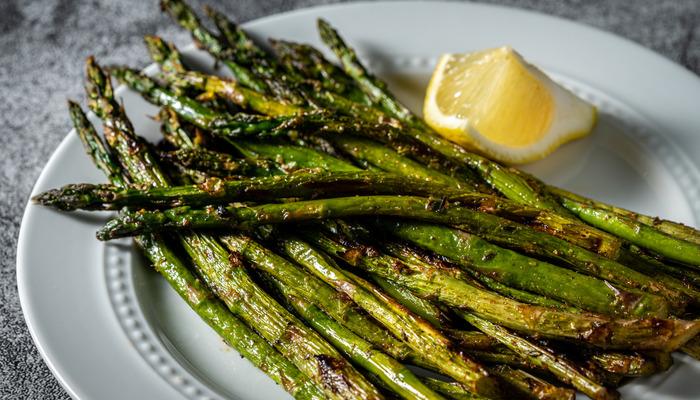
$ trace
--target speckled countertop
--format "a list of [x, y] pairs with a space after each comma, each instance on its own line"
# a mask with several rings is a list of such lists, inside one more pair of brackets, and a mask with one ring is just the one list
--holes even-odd
[[[65, 108], [66, 98], [81, 98], [83, 61], [87, 54], [94, 54], [105, 63], [115, 62], [144, 66], [148, 59], [140, 38], [147, 33], [162, 35], [180, 44], [189, 43], [187, 35], [160, 13], [155, 0], [109, 1], [105, 0], [0, 0], [0, 170], [0, 382], [0, 399], [62, 399], [68, 397], [41, 359], [29, 335], [21, 313], [15, 278], [17, 237], [24, 207], [32, 186], [49, 157], [70, 127]], [[489, 2], [534, 10], [582, 22], [631, 39], [700, 74], [700, 0], [494, 0]], [[283, 11], [334, 2], [322, 0], [251, 0], [221, 1], [207, 0], [241, 22]]]

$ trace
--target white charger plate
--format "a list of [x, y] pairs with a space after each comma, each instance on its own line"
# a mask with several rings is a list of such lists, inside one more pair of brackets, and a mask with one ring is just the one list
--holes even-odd
[[[558, 150], [547, 159], [527, 166], [527, 170], [551, 183], [631, 209], [697, 226], [700, 219], [700, 175], [697, 162], [700, 155], [700, 78], [660, 56], [624, 39], [567, 21], [520, 10], [487, 5], [426, 2], [393, 2], [389, 3], [361, 3], [312, 8], [265, 18], [243, 25], [257, 38], [273, 37], [319, 44], [314, 23], [319, 16], [329, 20], [379, 75], [387, 79], [397, 94], [410, 106], [419, 111], [424, 89], [437, 57], [444, 52], [463, 52], [508, 44], [583, 97], [597, 105], [602, 114], [594, 134]], [[28, 327], [42, 356], [67, 391], [77, 399], [147, 398], [154, 399], [272, 399], [288, 397], [281, 389], [220, 340], [132, 250], [128, 240], [104, 245], [93, 238], [106, 216], [85, 213], [63, 214], [31, 204], [27, 205], [19, 237], [17, 267], [19, 293]], [[671, 371], [649, 379], [637, 380], [622, 388], [623, 397], [641, 399], [695, 399], [700, 392], [700, 363], [679, 355]], [[69, 183], [105, 181], [86, 156], [75, 134], [71, 131], [52, 156], [33, 189], [33, 194]], [[159, 137], [157, 124], [147, 117], [157, 111], [132, 92], [118, 90], [138, 133], [154, 141]], [[205, 67], [212, 65], [208, 56], [191, 48], [184, 55]]]

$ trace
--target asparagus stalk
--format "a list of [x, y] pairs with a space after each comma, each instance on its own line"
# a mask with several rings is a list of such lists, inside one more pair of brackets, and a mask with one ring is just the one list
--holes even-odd
[[293, 288], [297, 294], [312, 302], [337, 321], [356, 334], [361, 336], [375, 346], [391, 356], [402, 360], [411, 358], [411, 350], [404, 344], [375, 323], [372, 319], [355, 309], [355, 304], [345, 296], [339, 294], [331, 287], [319, 279], [260, 245], [249, 237], [237, 236], [223, 236], [222, 241], [232, 252], [236, 252], [254, 267], [273, 277], [285, 286]]
[[397, 336], [402, 338], [412, 348], [424, 357], [434, 368], [466, 385], [472, 392], [488, 396], [498, 395], [498, 390], [496, 385], [481, 366], [465, 356], [451, 350], [452, 343], [426, 321], [401, 306], [392, 299], [377, 290], [371, 292], [367, 290], [368, 282], [357, 283], [359, 278], [350, 276], [339, 268], [332, 260], [300, 240], [292, 238], [282, 240], [282, 246], [286, 254], [296, 262], [304, 266], [327, 283], [350, 297], [361, 307]]
[[688, 264], [700, 270], [700, 244], [678, 239], [650, 226], [617, 213], [600, 208], [596, 208], [590, 204], [564, 198], [562, 204], [586, 222], [601, 229], [614, 234], [638, 246], [649, 249], [668, 258]]
[[160, 272], [177, 292], [203, 320], [209, 324], [220, 336], [243, 356], [264, 372], [296, 398], [301, 399], [326, 399], [325, 395], [293, 364], [230, 312], [206, 287], [199, 279], [195, 277], [168, 247], [162, 239], [155, 235], [145, 235], [137, 238], [136, 242], [154, 266], [156, 270]]
[[194, 140], [187, 130], [180, 124], [179, 118], [175, 112], [164, 106], [159, 113], [158, 117], [161, 122], [161, 132], [165, 140], [173, 146], [177, 148], [187, 148], [191, 149], [197, 146]]
[[266, 82], [271, 93], [278, 98], [288, 100], [295, 103], [300, 103], [305, 101], [303, 94], [299, 92], [295, 86], [301, 78], [293, 71], [288, 71], [278, 64], [276, 60], [261, 49], [232, 21], [211, 7], [205, 7], [206, 13], [215, 24], [218, 30], [227, 43], [228, 56], [251, 71], [258, 77]]
[[[698, 250], [700, 246], [694, 236], [695, 229], [676, 223], [660, 223], [658, 228], [653, 222], [654, 218], [645, 216], [640, 218], [635, 214], [623, 209], [585, 198], [567, 191], [547, 185], [536, 178], [521, 171], [514, 171], [528, 181], [532, 187], [537, 187], [541, 191], [551, 193], [558, 198], [559, 202], [572, 213], [591, 225], [608, 232], [615, 234], [628, 241], [641, 247], [645, 247], [655, 251], [665, 246], [659, 254], [682, 263], [691, 264], [687, 267], [698, 269]], [[690, 255], [682, 251], [691, 251]]]
[[[666, 294], [677, 306], [683, 303], [677, 290], [687, 291], [685, 287], [680, 287], [676, 281], [667, 279], [662, 283], [655, 283], [645, 276], [616, 263], [612, 263], [574, 247], [565, 246], [545, 235], [535, 235], [538, 246], [526, 246], [521, 248], [539, 255], [543, 254], [561, 259], [565, 258], [576, 267], [580, 268], [583, 272], [592, 274], [626, 286], [641, 288], [654, 293]], [[567, 224], [557, 220], [556, 215], [547, 215], [535, 210], [533, 217], [528, 218], [527, 211], [518, 208], [491, 197], [480, 198], [473, 196], [467, 201], [481, 210], [496, 210], [501, 213], [507, 213], [520, 219], [532, 219], [531, 224], [552, 231], [554, 226], [561, 226], [558, 231], [567, 232], [577, 231]], [[499, 243], [512, 244], [514, 235], [510, 231], [519, 230], [517, 226], [512, 225], [504, 225], [501, 221], [495, 220], [486, 221], [482, 220], [471, 226], [482, 227], [479, 233], [488, 233], [489, 229], [483, 229], [484, 222], [491, 222], [490, 227], [501, 231]], [[493, 235], [488, 235], [491, 241], [499, 239]], [[532, 235], [525, 240], [529, 243], [532, 239]], [[569, 251], [561, 251], [567, 247]], [[587, 233], [581, 236], [585, 239]], [[599, 246], [600, 250], [606, 246]], [[596, 242], [597, 243], [606, 243], [604, 241]], [[574, 235], [568, 235], [569, 239]], [[666, 287], [671, 285], [673, 289]], [[523, 234], [528, 235], [526, 230]]]
[[463, 348], [474, 351], [483, 351], [492, 350], [498, 347], [498, 341], [486, 335], [479, 331], [472, 331], [453, 329], [444, 329], [445, 333], [458, 343]]
[[[422, 180], [406, 178], [390, 174], [363, 171], [353, 172], [329, 172], [301, 170], [290, 175], [240, 179], [233, 181], [224, 181], [213, 179], [203, 185], [192, 185], [152, 189], [148, 190], [124, 189], [109, 185], [76, 184], [68, 185], [60, 189], [43, 193], [35, 197], [36, 202], [68, 211], [79, 209], [96, 210], [109, 210], [120, 209], [125, 206], [152, 207], [172, 206], [185, 204], [192, 207], [215, 204], [222, 204], [238, 201], [274, 201], [280, 198], [319, 198], [352, 195], [407, 194], [429, 196], [434, 193], [440, 193], [445, 187], [428, 183]], [[189, 168], [206, 165], [206, 171], [241, 171], [244, 175], [246, 166], [230, 157], [213, 157], [211, 151], [198, 150], [182, 150], [166, 155], [166, 158], [175, 158], [180, 163]]]
[[507, 383], [524, 398], [540, 400], [574, 400], [576, 396], [575, 390], [556, 386], [521, 369], [515, 369], [505, 365], [499, 365], [492, 370], [503, 380]]
[[683, 352], [689, 355], [697, 360], [700, 360], [700, 336], [697, 336], [687, 342], [681, 349]]
[[573, 386], [593, 399], [614, 399], [619, 397], [618, 393], [613, 390], [608, 389], [593, 381], [584, 374], [572, 363], [542, 346], [536, 344], [510, 332], [506, 329], [487, 320], [469, 313], [460, 312], [459, 314], [468, 322], [488, 335], [493, 337], [514, 352], [537, 365], [544, 367], [562, 381]]
[[[560, 358], [552, 360], [551, 358], [547, 358], [545, 362], [541, 362], [539, 356], [533, 352], [531, 347], [529, 352], [525, 351], [518, 354], [526, 360], [536, 361], [533, 364], [539, 367], [545, 367], [554, 362], [559, 362], [560, 364], [565, 361]], [[365, 281], [358, 277], [346, 271], [345, 274], [379, 298], [387, 297], [375, 288], [374, 288]], [[576, 379], [583, 379], [587, 382], [593, 382], [586, 377], [574, 374], [575, 371], [567, 370], [565, 375], [572, 376]], [[504, 358], [497, 358], [501, 363], [505, 357], [509, 362], [513, 359], [506, 354], [503, 354]], [[490, 357], [499, 354], [484, 354]], [[571, 364], [567, 362], [567, 366], [574, 368]], [[520, 360], [518, 360], [518, 364], [520, 364]], [[566, 381], [568, 384], [569, 380]]]
[[[689, 300], [696, 302], [700, 300], [699, 293], [689, 288], [683, 282], [666, 275], [657, 273], [651, 275], [640, 272], [623, 264], [577, 246], [568, 245], [567, 241], [551, 235], [532, 229], [527, 226], [493, 218], [481, 218], [479, 222], [469, 221], [458, 228], [470, 232], [494, 244], [520, 251], [535, 257], [543, 258], [557, 262], [579, 272], [601, 278], [623, 287], [639, 289], [651, 293], [662, 296], [668, 300], [676, 311], [681, 313]], [[530, 243], [530, 246], [523, 246], [522, 243]]]
[[447, 318], [444, 312], [432, 303], [424, 299], [419, 298], [406, 289], [395, 284], [379, 276], [371, 275], [370, 279], [389, 295], [412, 312], [424, 319], [436, 327], [440, 328], [444, 325]]
[[[347, 73], [354, 78], [366, 93], [383, 104], [385, 109], [402, 121], [416, 128], [411, 131], [415, 139], [448, 158], [456, 161], [460, 161], [477, 169], [485, 180], [501, 191], [505, 196], [514, 200], [540, 208], [550, 209], [564, 215], [568, 214], [545, 193], [540, 193], [524, 179], [513, 173], [495, 164], [476, 155], [468, 153], [462, 149], [430, 133], [424, 123], [398, 102], [388, 91], [385, 84], [367, 72], [357, 58], [353, 50], [348, 47], [333, 28], [323, 20], [319, 20], [319, 28], [322, 38], [333, 50], [339, 58]], [[624, 230], [626, 226], [620, 223], [612, 223], [613, 227]], [[700, 254], [696, 250], [693, 254]]]
[[538, 306], [527, 305], [476, 287], [442, 272], [439, 268], [418, 269], [394, 258], [376, 254], [368, 255], [360, 248], [340, 244], [317, 232], [307, 231], [304, 235], [309, 241], [326, 252], [354, 266], [383, 277], [408, 288], [417, 295], [423, 298], [437, 300], [452, 307], [468, 311], [492, 322], [525, 334], [559, 339], [580, 341], [596, 347], [670, 351], [677, 349], [700, 331], [700, 321], [686, 321], [674, 319], [612, 319], [601, 315], [588, 313], [574, 313]]
[[164, 41], [159, 37], [154, 35], [144, 35], [144, 41], [149, 53], [154, 62], [160, 65], [162, 73], [183, 73], [187, 71], [187, 69], [184, 65], [179, 53], [173, 45]]
[[[407, 224], [396, 223], [389, 230], [403, 238], [450, 258], [461, 265], [491, 276], [506, 285], [556, 298], [575, 306], [609, 314], [647, 316], [665, 316], [668, 305], [664, 299], [645, 293], [634, 293], [612, 286], [606, 282], [518, 254], [512, 251], [498, 247], [465, 232], [434, 225]], [[103, 240], [146, 232], [166, 229], [225, 228], [249, 229], [265, 224], [354, 216], [381, 215], [409, 217], [440, 223], [460, 223], [461, 219], [480, 215], [469, 210], [452, 207], [443, 208], [445, 203], [419, 197], [401, 196], [366, 196], [304, 201], [280, 204], [270, 204], [248, 207], [241, 206], [213, 207], [197, 210], [186, 206], [157, 211], [124, 212], [118, 217], [110, 221], [97, 235]], [[429, 240], [425, 238], [439, 238], [443, 240]]]
[[386, 354], [379, 351], [371, 344], [331, 318], [313, 304], [294, 294], [290, 288], [279, 285], [287, 301], [293, 308], [299, 316], [356, 364], [376, 375], [391, 389], [406, 399], [443, 399], [443, 397], [434, 392], [423, 384], [408, 368]]
[[[428, 264], [429, 268], [434, 265], [455, 278], [464, 280], [473, 285], [482, 289], [487, 287], [496, 292], [522, 302], [561, 309], [568, 309], [575, 312], [581, 311], [565, 305], [558, 301], [503, 285], [487, 276], [470, 269], [463, 270], [448, 262], [443, 258], [430, 257], [426, 254], [420, 253], [414, 248], [394, 242], [385, 240], [380, 242], [373, 240], [374, 236], [372, 232], [364, 226], [350, 225], [343, 223], [337, 223], [333, 224], [326, 222], [322, 226], [333, 235], [339, 235], [341, 232], [353, 241], [358, 243], [363, 241], [377, 244], [388, 254], [406, 263], [413, 263], [419, 268]], [[385, 280], [386, 284], [394, 287], [394, 290], [400, 290], [406, 293], [406, 289], [397, 285], [393, 282]], [[379, 250], [372, 248], [368, 251], [379, 253]], [[411, 295], [409, 291], [406, 295]], [[417, 300], [421, 299], [413, 296]]]
[[226, 178], [234, 176], [249, 175], [257, 175], [256, 168], [266, 169], [270, 167], [265, 165], [265, 163], [254, 162], [252, 163], [247, 160], [241, 160], [233, 157], [226, 153], [221, 153], [199, 148], [181, 148], [177, 150], [164, 152], [159, 153], [161, 160], [177, 165], [181, 167], [200, 171], [210, 176], [215, 177]]
[[202, 26], [201, 22], [191, 9], [181, 0], [161, 0], [160, 4], [162, 9], [168, 13], [179, 25], [191, 32], [192, 37], [197, 45], [204, 48], [227, 66], [232, 72], [236, 80], [249, 87], [261, 92], [268, 90], [267, 84], [253, 75], [244, 67], [231, 60], [224, 44], [219, 38]]
[[347, 98], [333, 91], [320, 91], [316, 89], [324, 83], [318, 81], [310, 80], [294, 69], [285, 68], [273, 57], [260, 48], [248, 37], [246, 33], [223, 15], [209, 8], [207, 13], [214, 21], [222, 35], [227, 41], [231, 55], [237, 62], [242, 63], [253, 73], [266, 81], [272, 93], [279, 99], [286, 99], [298, 104], [305, 97], [312, 109], [320, 105], [345, 111], [351, 114], [360, 114], [369, 121], [383, 121], [388, 119], [381, 112], [356, 101], [357, 99], [367, 101], [366, 96], [356, 88], [349, 93], [353, 98]]
[[110, 182], [116, 186], [124, 188], [130, 184], [130, 180], [127, 174], [125, 174], [118, 162], [107, 148], [84, 113], [79, 105], [72, 101], [68, 101], [69, 112], [74, 128], [81, 140], [87, 153], [93, 162], [107, 177]]
[[302, 74], [307, 78], [320, 82], [323, 88], [330, 92], [339, 94], [351, 100], [362, 104], [371, 105], [371, 101], [354, 83], [345, 73], [336, 66], [327, 60], [318, 50], [311, 46], [282, 40], [270, 40], [270, 44], [280, 60], [281, 64], [286, 66], [288, 71], [297, 71]]
[[[670, 250], [671, 254], [676, 254], [676, 257], [679, 257], [678, 253], [689, 248], [695, 252], [690, 256], [685, 258], [681, 255], [680, 261], [688, 262], [690, 260], [691, 264], [694, 261], [692, 260], [699, 261], [692, 258], [697, 251], [693, 246], [698, 247], [698, 246], [692, 243], [688, 244], [686, 241], [686, 243], [672, 239], [671, 243], [676, 245], [677, 249], [675, 250]], [[628, 232], [629, 234], [629, 229], [626, 230], [625, 225], [619, 221], [615, 221], [612, 223], [610, 223], [606, 226], [609, 226], [608, 230], [611, 229], [616, 229], [616, 233], [618, 231]], [[670, 239], [663, 236], [666, 236], [653, 229], [646, 229], [649, 235], [652, 235], [651, 238], [655, 238], [659, 237], [663, 239]], [[284, 122], [278, 121], [264, 121], [270, 124], [280, 126]], [[600, 216], [593, 217], [597, 222], [599, 227], [604, 225], [600, 220]], [[237, 130], [230, 130], [229, 128], [227, 135], [232, 134], [239, 134]], [[645, 242], [648, 246], [651, 242], [653, 246], [653, 244], [650, 239]], [[522, 179], [516, 175], [512, 175], [512, 178]], [[337, 127], [332, 129], [340, 130]], [[543, 205], [539, 204], [540, 208]], [[668, 240], [664, 241], [668, 243]], [[662, 246], [656, 246], [660, 248]], [[551, 207], [545, 207], [548, 208], [553, 208]], [[313, 125], [313, 121], [311, 124]]]
[[327, 342], [289, 313], [253, 282], [245, 271], [242, 260], [227, 252], [210, 236], [189, 234], [183, 244], [186, 250], [200, 268], [206, 281], [233, 312], [238, 313], [250, 324], [255, 324], [256, 329], [270, 342], [274, 344], [320, 386], [329, 397], [342, 398], [382, 398], [378, 391], [361, 375]]
[[[358, 397], [381, 398], [376, 389], [359, 374], [333, 347], [291, 315], [256, 285], [246, 273], [212, 236], [192, 232], [178, 235], [179, 240], [193, 261], [197, 270], [207, 284], [221, 299], [231, 311], [257, 330], [259, 334], [272, 344], [318, 386], [327, 397], [337, 399]], [[108, 141], [120, 156], [120, 161], [126, 165], [132, 178], [138, 182], [155, 186], [169, 186], [168, 182], [146, 146], [134, 146], [142, 143], [135, 134], [127, 118], [112, 96], [111, 85], [107, 76], [93, 60], [89, 58], [87, 90], [91, 108], [104, 119], [106, 127], [115, 127]]]
[[426, 260], [425, 256], [417, 254], [415, 250], [411, 249], [407, 246], [392, 242], [385, 242], [382, 246], [386, 249], [388, 254], [401, 260], [402, 262], [416, 264], [419, 268], [429, 263], [438, 266], [443, 272], [448, 273], [455, 278], [463, 280], [475, 286], [488, 289], [513, 299], [529, 304], [537, 305], [575, 312], [579, 312], [580, 310], [566, 305], [556, 300], [521, 290], [502, 284], [486, 275], [470, 269], [458, 269], [455, 265], [442, 260]]
[[591, 205], [592, 207], [611, 212], [632, 220], [642, 223], [673, 237], [693, 243], [700, 244], [700, 231], [692, 227], [683, 224], [638, 213], [619, 207], [611, 205], [575, 194], [562, 189], [551, 186], [547, 186], [548, 190], [561, 199], [568, 199], [575, 202]]
[[[115, 77], [143, 95], [149, 101], [158, 105], [170, 108], [184, 120], [225, 139], [244, 137], [259, 134], [267, 137], [284, 136], [288, 135], [287, 130], [304, 127], [313, 128], [323, 127], [329, 121], [329, 117], [322, 113], [307, 113], [303, 119], [288, 117], [281, 117], [275, 118], [239, 113], [235, 115], [220, 112], [204, 105], [197, 101], [185, 96], [180, 95], [159, 85], [152, 79], [132, 69], [121, 67], [113, 67], [109, 69]], [[335, 132], [341, 129], [338, 122], [326, 129]]]
[[423, 180], [456, 188], [470, 187], [471, 185], [464, 181], [442, 173], [434, 169], [426, 167], [421, 164], [401, 155], [396, 152], [370, 140], [349, 136], [341, 136], [331, 136], [327, 139], [341, 151], [349, 155], [356, 160], [364, 161], [381, 169], [399, 175]]
[[480, 400], [484, 399], [483, 397], [470, 392], [465, 389], [463, 385], [455, 381], [450, 382], [430, 377], [424, 377], [423, 381], [429, 388], [446, 396], [451, 399], [458, 400]]
[[[447, 258], [466, 269], [473, 269], [506, 285], [560, 300], [580, 308], [612, 315], [664, 316], [664, 302], [660, 297], [627, 291], [622, 297], [617, 289], [612, 287], [609, 283], [557, 267], [553, 265], [525, 257], [490, 244], [484, 240], [460, 230], [443, 228], [425, 224], [407, 224], [397, 221], [393, 223], [383, 223], [387, 230], [396, 236]], [[558, 290], [564, 290], [570, 293], [558, 293]], [[580, 291], [576, 294], [577, 284]], [[587, 290], [587, 287], [596, 289]], [[632, 303], [625, 304], [626, 300]]]
[[[207, 181], [204, 185], [143, 191], [134, 189], [125, 191], [105, 186], [81, 185], [70, 185], [57, 191], [46, 192], [36, 197], [35, 201], [65, 210], [80, 208], [93, 209], [116, 209], [126, 205], [135, 206], [162, 206], [178, 204], [198, 205], [248, 200], [274, 200], [282, 196], [303, 197], [351, 194], [375, 194], [394, 193], [427, 195], [434, 193], [457, 198], [463, 203], [479, 210], [505, 210], [523, 220], [528, 217], [522, 207], [513, 205], [494, 197], [456, 193], [438, 185], [431, 185], [394, 176], [363, 172], [326, 174], [306, 173], [284, 177], [262, 178], [222, 183], [214, 180]], [[472, 217], [461, 227], [478, 234], [491, 242], [516, 248], [537, 256], [543, 256], [565, 262], [581, 272], [604, 278], [627, 287], [639, 288], [649, 292], [664, 295], [676, 305], [682, 307], [685, 293], [696, 297], [697, 293], [689, 289], [680, 282], [666, 277], [654, 279], [617, 263], [580, 248], [566, 245], [562, 240], [498, 218], [472, 213]], [[220, 162], [203, 160], [211, 165], [210, 170], [235, 169], [241, 164], [229, 158]], [[201, 159], [211, 153], [190, 150], [185, 153], [178, 153]], [[190, 167], [193, 160], [184, 160]], [[542, 212], [534, 210], [536, 216], [540, 216]], [[551, 230], [551, 223], [546, 225]]]
[[[201, 281], [192, 274], [181, 260], [172, 251], [163, 239], [155, 235], [145, 235], [135, 238], [136, 242], [156, 269], [191, 308], [228, 343], [243, 356], [273, 379], [277, 383], [283, 385], [284, 389], [298, 399], [321, 399], [326, 398], [315, 385], [290, 362], [240, 320], [232, 315], [225, 307], [206, 287]], [[107, 149], [78, 105], [69, 101], [69, 109], [74, 126], [93, 161], [108, 177], [111, 182], [122, 187], [128, 184], [127, 176]]]
[[603, 370], [607, 372], [627, 377], [640, 377], [649, 376], [658, 372], [667, 370], [672, 364], [672, 359], [669, 353], [642, 354], [638, 353], [602, 352], [594, 352], [590, 357], [590, 361]]
[[660, 260], [658, 257], [652, 255], [647, 251], [636, 246], [630, 244], [628, 253], [627, 251], [620, 261], [630, 263], [636, 261], [636, 266], [643, 272], [655, 276], [661, 276], [670, 275], [685, 283], [685, 285], [695, 291], [700, 290], [700, 271], [689, 268], [682, 264]]
[[[609, 373], [627, 376], [644, 376], [666, 368], [670, 365], [668, 354], [661, 354], [651, 357], [641, 355], [637, 353], [628, 354], [608, 352], [593, 352], [587, 359], [589, 364], [593, 363]], [[522, 361], [512, 359], [510, 355], [501, 353], [499, 349], [495, 348], [494, 343], [489, 337], [477, 332], [450, 330], [449, 334], [454, 339], [459, 341], [461, 345], [468, 349], [478, 349], [491, 351], [491, 353], [477, 352], [469, 352], [478, 359], [491, 362], [498, 362], [511, 365], [521, 365]], [[441, 260], [425, 260], [425, 256], [418, 254], [407, 247], [392, 242], [384, 243], [383, 247], [392, 255], [407, 263], [416, 263], [419, 267], [427, 262], [435, 263], [446, 272], [451, 268]], [[534, 304], [551, 306], [553, 305], [528, 301], [508, 293], [509, 297]], [[382, 281], [392, 289], [405, 289], [387, 280]], [[368, 232], [362, 232], [364, 238], [369, 237]], [[355, 240], [357, 235], [350, 234], [351, 239]], [[345, 224], [337, 224], [332, 227], [338, 226], [344, 228]], [[345, 228], [343, 232], [345, 232], [356, 227]], [[409, 296], [419, 299], [409, 292]], [[555, 309], [561, 305], [554, 304]], [[338, 232], [334, 228], [331, 232]], [[537, 366], [525, 366], [531, 368]]]

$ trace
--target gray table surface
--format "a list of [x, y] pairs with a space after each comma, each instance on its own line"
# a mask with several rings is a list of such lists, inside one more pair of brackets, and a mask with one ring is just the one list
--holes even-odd
[[[29, 335], [22, 315], [16, 287], [16, 245], [22, 214], [30, 191], [41, 170], [60, 141], [70, 128], [65, 107], [66, 98], [82, 99], [83, 59], [92, 53], [106, 64], [118, 62], [143, 67], [148, 61], [141, 38], [145, 34], [158, 34], [181, 44], [189, 43], [188, 36], [160, 13], [155, 0], [110, 1], [106, 0], [0, 0], [0, 172], [0, 399], [62, 399], [68, 397], [41, 359]], [[700, 0], [495, 0], [489, 2], [530, 9], [582, 22], [623, 36], [639, 43], [700, 74]], [[331, 2], [325, 0], [208, 1], [242, 22], [283, 11]]]

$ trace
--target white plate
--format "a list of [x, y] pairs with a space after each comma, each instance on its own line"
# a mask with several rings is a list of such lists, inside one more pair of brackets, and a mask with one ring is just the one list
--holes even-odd
[[[700, 153], [700, 111], [700, 80], [682, 68], [641, 47], [614, 36], [567, 21], [513, 9], [475, 4], [395, 2], [321, 7], [269, 17], [245, 25], [257, 38], [275, 37], [319, 44], [315, 28], [316, 17], [328, 18], [408, 104], [418, 110], [427, 78], [439, 53], [459, 52], [511, 44], [530, 60], [600, 107], [602, 118], [593, 136], [561, 148], [547, 159], [526, 168], [549, 182], [622, 206], [697, 226], [700, 216], [698, 157]], [[104, 246], [94, 238], [94, 232], [104, 221], [104, 215], [66, 214], [28, 204], [19, 236], [17, 268], [20, 297], [28, 327], [45, 361], [69, 393], [77, 399], [133, 399], [286, 398], [284, 392], [221, 341], [140, 259], [125, 241]], [[700, 392], [700, 364], [680, 355], [671, 372], [650, 379], [637, 381], [621, 389], [630, 399], [692, 399]], [[59, 146], [36, 183], [33, 193], [75, 182], [102, 182], [105, 178], [92, 166], [75, 135], [70, 133]], [[146, 117], [156, 110], [132, 93], [120, 92], [138, 133], [150, 139], [159, 138], [156, 124]], [[204, 54], [189, 49], [185, 54], [207, 66], [211, 61]]]

